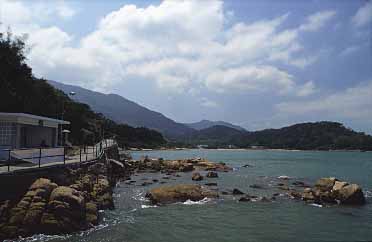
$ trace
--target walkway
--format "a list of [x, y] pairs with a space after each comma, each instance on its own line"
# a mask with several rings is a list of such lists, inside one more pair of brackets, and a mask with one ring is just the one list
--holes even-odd
[[[63, 159], [64, 155], [57, 155], [57, 157], [63, 157], [59, 161], [55, 161], [55, 157], [45, 157], [41, 156], [40, 161], [40, 168], [41, 168], [71, 164], [83, 162], [93, 161], [102, 155], [104, 150], [105, 149], [114, 145], [117, 145], [115, 141], [111, 139], [107, 139], [98, 143], [94, 146], [86, 146], [85, 149], [82, 148], [78, 150], [78, 152], [71, 156], [65, 156], [65, 162]], [[22, 170], [30, 170], [39, 168], [39, 156], [27, 156], [32, 158], [22, 159], [28, 162], [16, 165], [4, 166], [0, 166], [0, 174], [5, 173]], [[51, 152], [47, 152], [47, 156], [51, 155]], [[27, 153], [35, 153], [34, 151]], [[36, 149], [37, 151], [40, 149]]]

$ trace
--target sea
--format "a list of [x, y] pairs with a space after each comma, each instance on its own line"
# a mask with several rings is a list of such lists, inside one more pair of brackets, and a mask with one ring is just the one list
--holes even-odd
[[[129, 242], [290, 242], [361, 242], [372, 241], [372, 152], [350, 152], [249, 150], [218, 150], [196, 149], [192, 150], [138, 151], [130, 153], [135, 160], [145, 156], [154, 158], [177, 159], [200, 157], [216, 162], [224, 162], [234, 169], [230, 172], [220, 172], [218, 178], [207, 178], [198, 182], [190, 180], [192, 173], [179, 173], [180, 177], [173, 176], [169, 179], [163, 179], [165, 174], [157, 173], [143, 173], [132, 176], [136, 183], [129, 185], [124, 182], [118, 183], [115, 189], [115, 209], [110, 211], [100, 211], [102, 220], [99, 226], [87, 231], [61, 236], [36, 235], [19, 241], [57, 241], [102, 242], [106, 241]], [[312, 185], [320, 177], [333, 177], [361, 185], [368, 203], [363, 206], [321, 206], [291, 199], [282, 191], [277, 188], [277, 183], [301, 181]], [[153, 178], [167, 183], [161, 185], [182, 183], [186, 184], [195, 183], [203, 185], [208, 182], [216, 182], [218, 191], [230, 191], [235, 188], [251, 195], [271, 197], [275, 193], [281, 194], [272, 202], [239, 202], [237, 197], [227, 195], [214, 199], [206, 199], [196, 202], [189, 201], [163, 206], [152, 206], [145, 197], [146, 192], [153, 187], [160, 186], [159, 182], [146, 186], [142, 186], [143, 181], [151, 181]], [[260, 189], [249, 187], [254, 184], [259, 185]], [[282, 180], [283, 176], [290, 180]]]

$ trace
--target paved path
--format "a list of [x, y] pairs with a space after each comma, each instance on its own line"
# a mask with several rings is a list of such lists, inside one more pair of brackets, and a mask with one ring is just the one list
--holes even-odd
[[[65, 162], [66, 164], [70, 164], [82, 162], [95, 160], [97, 158], [96, 156], [96, 152], [98, 156], [101, 152], [101, 149], [109, 147], [115, 144], [117, 144], [112, 140], [107, 140], [107, 141], [99, 143], [93, 147], [93, 146], [86, 147], [86, 154], [83, 149], [81, 155], [81, 161], [80, 158], [80, 153], [72, 156], [66, 156], [66, 160]], [[34, 162], [25, 163], [17, 165], [11, 165], [9, 171], [8, 170], [8, 166], [0, 166], [0, 174], [14, 171], [23, 170], [36, 169], [39, 167], [38, 162], [32, 161]], [[54, 162], [50, 160], [45, 161], [41, 163], [40, 167], [48, 167], [60, 165], [64, 164], [64, 162], [62, 161], [58, 161]], [[97, 153], [97, 149], [99, 150]]]

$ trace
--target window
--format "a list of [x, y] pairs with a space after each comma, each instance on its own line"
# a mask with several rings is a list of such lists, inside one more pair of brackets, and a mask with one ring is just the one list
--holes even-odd
[[0, 121], [0, 145], [12, 145], [12, 136], [13, 138], [16, 134], [16, 128], [14, 124], [10, 122], [6, 122]]

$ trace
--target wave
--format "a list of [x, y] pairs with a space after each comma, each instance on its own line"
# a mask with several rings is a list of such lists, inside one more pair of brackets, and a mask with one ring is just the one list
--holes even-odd
[[284, 175], [282, 175], [280, 176], [276, 177], [279, 179], [287, 180], [292, 179], [292, 177]]
[[199, 205], [207, 203], [211, 201], [211, 199], [206, 197], [204, 199], [197, 201], [188, 200], [182, 203], [182, 204], [187, 205]]
[[[31, 237], [23, 238], [18, 239], [17, 242], [25, 242], [42, 241], [59, 240], [67, 239], [72, 236], [71, 234], [65, 235], [52, 235], [38, 234]], [[3, 242], [10, 242], [14, 240], [12, 240], [6, 240]]]
[[322, 208], [323, 206], [324, 205], [313, 203], [309, 204], [311, 206]]
[[141, 208], [145, 209], [146, 208], [155, 208], [158, 206], [154, 205], [147, 205], [143, 204], [142, 206], [141, 204]]
[[372, 191], [370, 190], [366, 190], [364, 194], [365, 198], [371, 198], [372, 196]]

